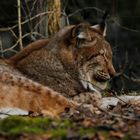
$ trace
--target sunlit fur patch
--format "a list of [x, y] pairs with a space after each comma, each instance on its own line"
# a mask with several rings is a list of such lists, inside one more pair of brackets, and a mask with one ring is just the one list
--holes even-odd
[[100, 94], [100, 92], [90, 81], [80, 80], [82, 85], [83, 85], [84, 89], [87, 90], [93, 91]]
[[88, 90], [93, 91], [100, 94], [100, 90], [102, 90], [106, 88], [107, 84], [107, 82], [99, 82], [93, 79], [92, 80], [88, 73], [84, 73], [83, 75], [82, 71], [79, 71], [79, 75], [80, 73], [79, 78], [81, 82], [81, 83], [85, 90]]

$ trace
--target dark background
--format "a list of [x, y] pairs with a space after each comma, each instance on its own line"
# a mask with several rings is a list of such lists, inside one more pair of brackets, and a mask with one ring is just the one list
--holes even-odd
[[[81, 22], [88, 22], [92, 24], [95, 24], [100, 22], [102, 18], [104, 11], [106, 10], [110, 12], [110, 14], [107, 19], [107, 25], [108, 27], [106, 39], [110, 42], [113, 52], [113, 62], [115, 66], [116, 71], [118, 72], [118, 76], [114, 77], [112, 84], [112, 88], [121, 91], [140, 91], [140, 0], [110, 0], [62, 0], [62, 12], [64, 9], [66, 13], [69, 17], [70, 24], [77, 24]], [[0, 0], [0, 28], [9, 27], [15, 25], [17, 22], [17, 4], [16, 0], [11, 0], [7, 1], [3, 0]], [[1, 49], [10, 47], [14, 44], [16, 40], [11, 33], [11, 31], [5, 31], [7, 32], [0, 31], [0, 37], [1, 43], [0, 45]], [[25, 14], [29, 14], [28, 12], [30, 12], [27, 6], [26, 0], [22, 0], [22, 18], [24, 21]], [[27, 33], [31, 31], [28, 24], [23, 26], [23, 32]], [[39, 5], [35, 5], [34, 11], [30, 14], [34, 15], [36, 14]], [[3, 55], [6, 57], [9, 57], [13, 55], [13, 52], [6, 52], [8, 53]], [[29, 38], [25, 38], [23, 43], [27, 44], [31, 41]], [[32, 0], [28, 0], [28, 6], [31, 7], [34, 1]], [[14, 30], [15, 34], [19, 31], [16, 27]], [[44, 0], [38, 0], [40, 4]], [[18, 46], [14, 49], [18, 50]]]

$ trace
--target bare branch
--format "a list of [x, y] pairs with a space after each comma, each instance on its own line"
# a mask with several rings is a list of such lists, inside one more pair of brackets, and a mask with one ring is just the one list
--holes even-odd
[[119, 23], [114, 20], [115, 23], [123, 29], [129, 31], [133, 32], [140, 33], [140, 31], [138, 30], [132, 29], [125, 26], [123, 26]]
[[[7, 48], [2, 51], [0, 51], [2, 53], [6, 53], [4, 52], [10, 51], [16, 47], [20, 41], [20, 37], [13, 46], [9, 48]], [[36, 34], [40, 36], [42, 36], [42, 35], [36, 32], [31, 32], [33, 33], [28, 33], [22, 36], [22, 39], [32, 34]]]
[[37, 0], [35, 0], [33, 3], [30, 13], [29, 17], [30, 16], [31, 18], [32, 13], [34, 10], [35, 6], [37, 2]]
[[17, 1], [18, 15], [18, 26], [19, 38], [20, 50], [23, 49], [22, 37], [22, 33], [21, 20], [21, 2], [22, 1], [18, 0]]
[[84, 7], [86, 8], [79, 9], [72, 13], [67, 16], [70, 17], [76, 14], [77, 13], [78, 13], [84, 10], [95, 10], [99, 12], [104, 13], [104, 11], [96, 7]]
[[10, 31], [15, 38], [18, 39], [17, 35], [15, 34], [13, 30], [10, 30]]
[[120, 114], [116, 114], [108, 111], [109, 110], [105, 110], [101, 108], [98, 106], [96, 106], [100, 111], [105, 113], [110, 116], [117, 117], [130, 120], [140, 120], [139, 118], [135, 117], [131, 117]]
[[[24, 20], [26, 21], [21, 22], [21, 25], [23, 25], [30, 21], [31, 21], [41, 16], [45, 16], [49, 14], [55, 12], [53, 11], [49, 11], [47, 12], [43, 12], [38, 14], [34, 16], [30, 19]], [[19, 26], [18, 25], [17, 23], [16, 25], [15, 25], [11, 27], [4, 28], [0, 28], [0, 31], [8, 31], [13, 29]]]
[[2, 54], [1, 54], [3, 58], [3, 49], [2, 44], [2, 40], [0, 38], [0, 50]]
[[123, 77], [127, 79], [137, 83], [140, 84], [140, 79], [135, 79], [137, 78], [130, 77], [125, 74], [123, 74]]

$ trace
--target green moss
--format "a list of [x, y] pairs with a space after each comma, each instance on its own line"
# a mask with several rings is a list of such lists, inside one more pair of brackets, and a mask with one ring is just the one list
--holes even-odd
[[54, 137], [59, 137], [57, 136], [64, 137], [65, 137], [67, 132], [67, 128], [71, 127], [72, 125], [72, 123], [70, 121], [66, 120], [54, 120], [47, 118], [34, 118], [26, 117], [16, 116], [13, 116], [0, 120], [0, 132], [2, 133], [6, 133], [8, 135], [12, 135], [24, 133], [32, 133], [36, 134], [49, 133]]
[[58, 138], [65, 139], [67, 135], [67, 129], [63, 129], [65, 128], [61, 129], [56, 129], [52, 130], [49, 132], [52, 136], [52, 138]]
[[46, 127], [47, 129], [51, 123], [51, 120], [50, 119], [34, 118], [34, 119], [27, 117], [11, 116], [13, 117], [9, 117], [4, 119], [0, 121], [0, 132], [11, 134], [22, 133], [20, 132], [25, 133], [42, 133], [46, 131]]

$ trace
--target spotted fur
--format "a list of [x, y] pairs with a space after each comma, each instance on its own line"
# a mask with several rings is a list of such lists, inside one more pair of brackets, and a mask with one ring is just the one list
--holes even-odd
[[65, 108], [73, 108], [77, 106], [77, 104], [69, 100], [62, 96], [58, 93], [49, 88], [35, 82], [23, 76], [22, 75], [22, 74], [10, 65], [5, 62], [2, 60], [0, 60], [0, 108], [19, 108], [27, 111], [36, 112], [40, 114], [52, 116], [57, 116], [61, 113], [65, 111]]

